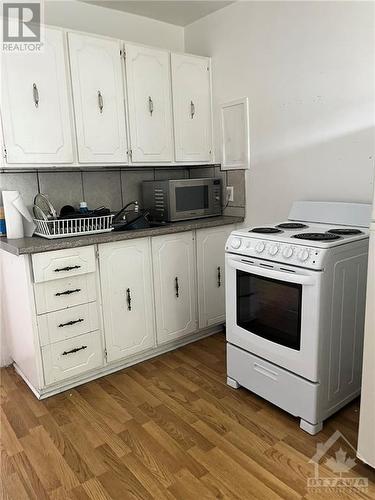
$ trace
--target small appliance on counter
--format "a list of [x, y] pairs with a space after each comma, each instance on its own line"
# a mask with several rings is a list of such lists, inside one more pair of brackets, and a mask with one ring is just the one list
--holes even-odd
[[154, 227], [159, 227], [165, 225], [165, 223], [157, 223], [150, 220], [150, 210], [144, 209], [140, 209], [138, 201], [132, 201], [126, 205], [116, 214], [115, 214], [113, 219], [112, 224], [114, 231], [124, 231], [131, 230], [144, 229]]
[[149, 208], [152, 220], [169, 222], [201, 218], [221, 215], [222, 211], [222, 182], [220, 178], [202, 178], [198, 179], [167, 180], [151, 181], [143, 181], [143, 193], [144, 205]]

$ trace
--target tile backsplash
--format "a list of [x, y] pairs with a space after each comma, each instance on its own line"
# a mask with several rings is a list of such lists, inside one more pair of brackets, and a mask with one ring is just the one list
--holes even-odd
[[[234, 202], [230, 202], [224, 214], [233, 215], [244, 215], [245, 207], [245, 182], [243, 170], [225, 172], [218, 166], [207, 167], [183, 168], [152, 168], [140, 167], [132, 169], [101, 170], [77, 172], [72, 171], [46, 172], [8, 172], [0, 173], [0, 190], [16, 190], [20, 191], [28, 208], [32, 207], [35, 194], [39, 192], [47, 194], [58, 213], [63, 205], [70, 205], [78, 207], [80, 201], [86, 201], [90, 209], [104, 205], [115, 212], [130, 201], [138, 200], [142, 207], [142, 181], [157, 179], [175, 179], [207, 177], [221, 177], [223, 182], [223, 190], [225, 194], [225, 185], [234, 186]], [[0, 197], [0, 206], [3, 201]]]

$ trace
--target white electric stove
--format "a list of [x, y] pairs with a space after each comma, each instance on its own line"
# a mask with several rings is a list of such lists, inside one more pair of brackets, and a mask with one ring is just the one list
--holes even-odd
[[325, 419], [359, 394], [360, 388], [368, 245], [371, 205], [361, 204], [315, 202], [297, 202], [293, 205], [288, 221], [233, 231], [226, 245], [226, 295], [228, 384], [235, 388], [242, 385], [301, 419], [301, 428], [312, 434], [319, 432]]

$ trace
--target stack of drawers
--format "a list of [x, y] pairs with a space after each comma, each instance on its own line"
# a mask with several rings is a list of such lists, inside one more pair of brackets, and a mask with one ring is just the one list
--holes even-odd
[[103, 365], [103, 345], [100, 327], [99, 310], [97, 299], [97, 273], [94, 246], [84, 247], [37, 254], [32, 256], [32, 260], [34, 279], [34, 290], [40, 346], [42, 355], [45, 385], [49, 385], [97, 368]]

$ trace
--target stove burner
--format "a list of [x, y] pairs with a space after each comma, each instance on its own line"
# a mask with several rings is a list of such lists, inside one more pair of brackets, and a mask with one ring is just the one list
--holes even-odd
[[329, 233], [301, 233], [299, 234], [293, 235], [293, 238], [300, 239], [316, 241], [330, 241], [338, 239], [340, 239], [340, 236], [335, 234]]
[[363, 232], [357, 229], [347, 228], [336, 228], [328, 230], [328, 233], [336, 235], [352, 235], [363, 234]]
[[266, 234], [271, 234], [283, 232], [281, 230], [274, 227], [256, 227], [249, 231], [250, 232]]
[[306, 224], [290, 222], [291, 223], [283, 223], [276, 226], [277, 228], [288, 229], [301, 229], [309, 227]]

